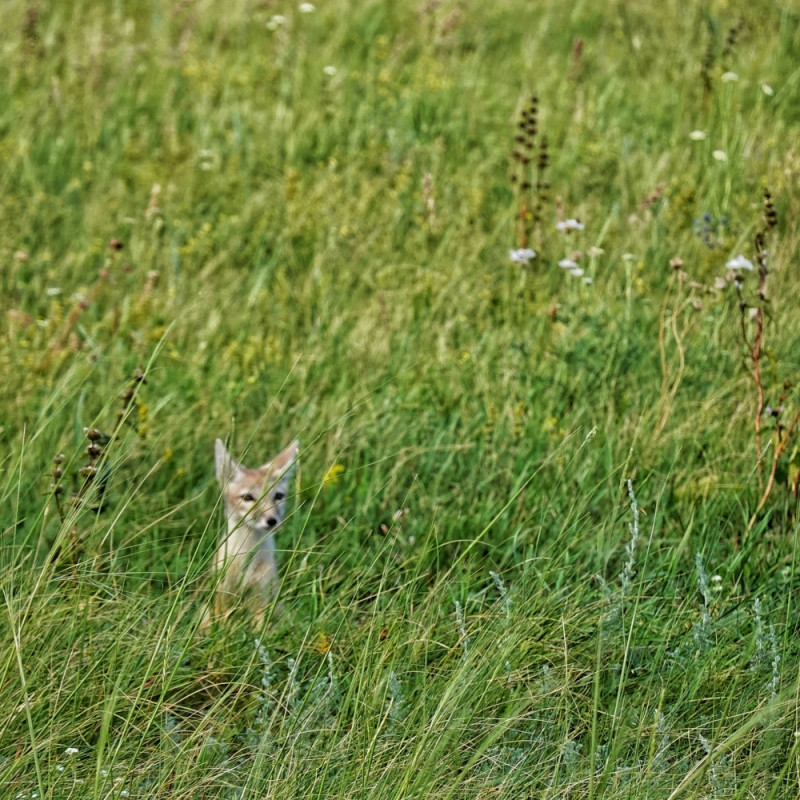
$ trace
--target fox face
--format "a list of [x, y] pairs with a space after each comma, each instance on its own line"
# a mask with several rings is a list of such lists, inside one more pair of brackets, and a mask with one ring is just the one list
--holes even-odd
[[271, 461], [258, 468], [250, 469], [235, 461], [230, 455], [221, 440], [217, 439], [215, 443], [215, 454], [216, 476], [221, 488], [228, 523], [231, 528], [242, 525], [258, 533], [262, 538], [270, 534], [277, 528], [284, 518], [291, 474], [297, 458], [298, 442], [294, 441], [282, 452]]
[[221, 489], [228, 530], [219, 546], [216, 562], [223, 575], [219, 590], [227, 594], [237, 593], [246, 589], [256, 589], [266, 594], [274, 594], [277, 589], [277, 564], [275, 556], [274, 534], [285, 517], [291, 475], [296, 464], [299, 447], [298, 441], [294, 441], [272, 460], [257, 468], [248, 468], [232, 458], [220, 439], [215, 441], [215, 472]]

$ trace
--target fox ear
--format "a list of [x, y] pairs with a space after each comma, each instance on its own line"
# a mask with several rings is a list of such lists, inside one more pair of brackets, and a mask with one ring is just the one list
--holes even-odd
[[274, 477], [288, 476], [292, 471], [296, 464], [299, 451], [299, 441], [294, 439], [291, 444], [273, 459], [268, 465], [271, 472]]
[[221, 439], [217, 438], [215, 441], [215, 467], [216, 477], [221, 486], [224, 486], [231, 482], [241, 469], [240, 464], [232, 458]]

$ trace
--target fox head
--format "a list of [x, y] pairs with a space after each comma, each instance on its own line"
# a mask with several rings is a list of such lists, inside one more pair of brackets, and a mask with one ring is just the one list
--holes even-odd
[[221, 488], [225, 511], [230, 531], [239, 526], [253, 530], [259, 538], [266, 537], [280, 525], [286, 513], [286, 499], [289, 491], [290, 477], [297, 460], [299, 445], [297, 439], [273, 459], [260, 467], [250, 469], [233, 459], [221, 440], [217, 439], [215, 443], [215, 458], [216, 476]]

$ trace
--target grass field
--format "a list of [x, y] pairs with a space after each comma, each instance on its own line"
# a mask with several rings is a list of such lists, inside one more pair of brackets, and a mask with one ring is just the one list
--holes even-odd
[[[787, 0], [495, 2], [211, 0], [52, 3], [9, 0], [0, 37], [0, 281], [3, 335], [0, 339], [0, 800], [7, 798], [498, 798], [793, 798], [800, 794], [798, 628], [799, 351], [800, 10]], [[288, 518], [279, 532], [281, 595], [260, 629], [245, 613], [198, 632], [215, 587], [209, 566], [224, 524], [212, 462], [218, 435], [248, 464], [260, 463], [298, 437], [303, 445]]]

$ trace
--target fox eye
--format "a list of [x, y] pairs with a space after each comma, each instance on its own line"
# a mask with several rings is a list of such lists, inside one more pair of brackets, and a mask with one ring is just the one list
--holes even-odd
[[241, 496], [241, 499], [246, 502], [255, 502], [256, 498], [255, 497], [252, 493], [247, 492]]
[[285, 494], [283, 492], [279, 491], [274, 493], [273, 497], [274, 501], [280, 501], [284, 499], [285, 498]]

